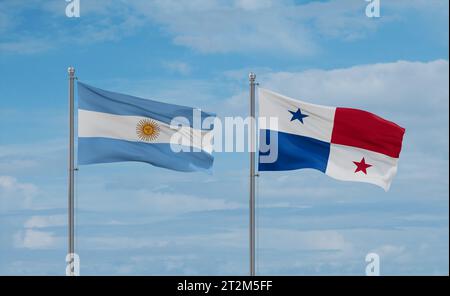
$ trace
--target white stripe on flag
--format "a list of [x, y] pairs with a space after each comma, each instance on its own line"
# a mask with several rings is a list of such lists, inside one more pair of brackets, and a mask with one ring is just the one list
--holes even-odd
[[[200, 131], [187, 126], [177, 129], [171, 128], [170, 125], [154, 119], [140, 116], [126, 116], [78, 109], [78, 137], [97, 137], [110, 138], [129, 141], [149, 143], [171, 143], [172, 136], [176, 133], [180, 134], [182, 143], [190, 143], [190, 146], [203, 150], [209, 153], [212, 153], [212, 147], [211, 140], [213, 133], [212, 131]], [[149, 141], [145, 141], [139, 138], [136, 129], [141, 120], [152, 120], [159, 126], [159, 135], [153, 140]], [[202, 138], [204, 143], [202, 148]]]

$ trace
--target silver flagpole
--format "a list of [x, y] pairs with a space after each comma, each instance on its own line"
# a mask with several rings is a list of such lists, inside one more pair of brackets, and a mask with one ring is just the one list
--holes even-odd
[[75, 251], [74, 236], [74, 170], [75, 172], [74, 163], [74, 90], [75, 70], [72, 66], [68, 68], [69, 80], [69, 162], [68, 197], [68, 250], [70, 261], [69, 263], [70, 269], [69, 275], [75, 275], [74, 268], [74, 255]]
[[255, 112], [255, 82], [256, 76], [253, 72], [249, 73], [250, 91], [250, 113], [251, 117], [250, 132], [250, 175], [250, 196], [249, 201], [250, 215], [249, 228], [250, 256], [250, 276], [255, 276], [255, 176], [256, 178], [255, 169], [255, 131], [256, 127]]

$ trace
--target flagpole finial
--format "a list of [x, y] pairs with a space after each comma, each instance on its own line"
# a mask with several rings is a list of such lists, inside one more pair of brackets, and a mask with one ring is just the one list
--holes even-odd
[[256, 74], [252, 72], [250, 72], [249, 75], [249, 81], [254, 82], [256, 78]]
[[69, 67], [68, 68], [68, 73], [73, 75], [75, 72], [75, 68], [71, 66]]

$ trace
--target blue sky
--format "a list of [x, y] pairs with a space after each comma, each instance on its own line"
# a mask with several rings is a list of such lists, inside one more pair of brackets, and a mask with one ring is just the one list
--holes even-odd
[[[373, 185], [336, 181], [316, 171], [306, 170], [262, 174], [258, 180], [257, 247], [257, 273], [262, 274], [322, 275], [339, 274], [363, 275], [365, 271], [365, 254], [376, 251], [381, 257], [381, 274], [449, 274], [449, 170], [448, 1], [401, 0], [393, 1], [381, 0], [381, 18], [366, 18], [364, 0], [314, 1], [226, 0], [164, 1], [81, 1], [81, 18], [66, 18], [64, 0], [38, 1], [0, 1], [0, 274], [64, 274], [66, 246], [67, 126], [67, 66], [74, 66], [81, 81], [106, 89], [173, 103], [195, 106], [222, 115], [246, 115], [248, 110], [247, 77], [249, 70], [254, 71], [261, 86], [311, 103], [359, 108], [374, 112], [405, 127], [406, 132], [397, 175], [388, 193]], [[76, 186], [77, 253], [81, 256], [81, 274], [205, 274], [248, 274], [248, 180], [247, 176], [248, 158], [245, 153], [216, 153], [213, 174], [173, 172], [138, 163], [105, 164], [79, 167]]]

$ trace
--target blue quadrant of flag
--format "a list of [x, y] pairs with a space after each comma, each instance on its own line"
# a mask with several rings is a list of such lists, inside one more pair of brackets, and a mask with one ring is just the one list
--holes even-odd
[[[304, 168], [310, 168], [325, 172], [330, 151], [330, 143], [324, 142], [313, 138], [302, 136], [271, 130], [261, 130], [260, 133], [265, 133], [266, 144], [270, 145], [270, 139], [276, 139], [278, 136], [278, 156], [275, 162], [269, 163], [259, 162], [259, 171], [275, 171], [294, 170]], [[274, 152], [270, 151], [266, 153], [260, 152], [262, 156], [267, 155]], [[264, 138], [262, 134], [259, 138]]]

